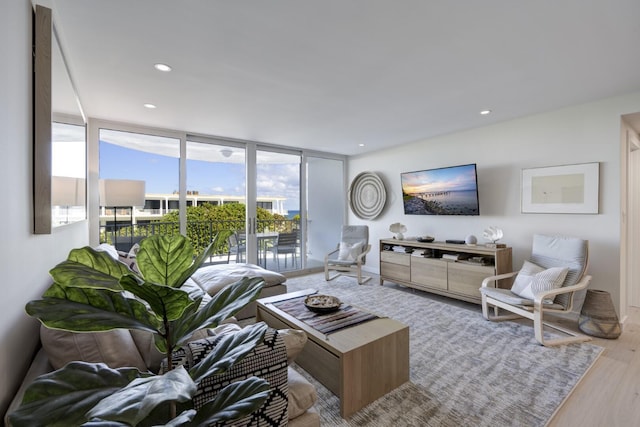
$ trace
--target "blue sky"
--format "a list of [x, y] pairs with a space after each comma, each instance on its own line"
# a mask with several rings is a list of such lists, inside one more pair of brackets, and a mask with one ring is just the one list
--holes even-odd
[[[179, 189], [179, 161], [177, 157], [156, 154], [145, 151], [135, 150], [100, 140], [100, 179], [132, 179], [146, 181], [146, 193], [171, 193]], [[187, 190], [209, 195], [224, 195], [243, 196], [245, 189], [245, 178], [244, 163], [228, 163], [192, 160], [187, 160]], [[299, 164], [260, 164], [257, 171], [258, 196], [286, 197], [285, 208], [289, 210], [299, 210]]]

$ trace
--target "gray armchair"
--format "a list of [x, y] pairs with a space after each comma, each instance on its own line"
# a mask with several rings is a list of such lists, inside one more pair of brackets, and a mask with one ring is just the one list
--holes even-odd
[[[370, 251], [371, 247], [368, 241], [369, 235], [368, 226], [350, 226], [346, 225], [342, 227], [341, 239], [336, 249], [327, 254], [324, 260], [325, 280], [330, 281], [343, 274], [357, 277], [358, 284], [362, 284], [371, 279], [371, 276], [362, 276], [362, 267], [366, 262], [366, 254]], [[339, 272], [333, 276], [329, 276], [331, 271]]]
[[[557, 236], [534, 235], [531, 257], [519, 272], [508, 273], [489, 277], [483, 280], [481, 289], [483, 317], [488, 320], [498, 321], [523, 317], [533, 320], [535, 338], [541, 344], [546, 346], [557, 345], [591, 340], [591, 338], [560, 326], [543, 321], [544, 313], [566, 313], [572, 310], [575, 293], [586, 288], [592, 277], [585, 274], [588, 264], [588, 241], [576, 238]], [[501, 289], [489, 285], [497, 281], [516, 277], [511, 289]], [[544, 337], [544, 325], [563, 333], [563, 337], [551, 339]], [[501, 309], [510, 312], [510, 314], [500, 314]]]

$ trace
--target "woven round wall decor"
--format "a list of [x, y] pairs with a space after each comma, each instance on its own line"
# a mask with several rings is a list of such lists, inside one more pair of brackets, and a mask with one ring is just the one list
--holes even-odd
[[352, 182], [349, 189], [349, 201], [352, 212], [358, 217], [362, 219], [375, 219], [382, 211], [386, 201], [386, 192], [384, 184], [378, 175], [372, 172], [362, 172], [355, 177]]

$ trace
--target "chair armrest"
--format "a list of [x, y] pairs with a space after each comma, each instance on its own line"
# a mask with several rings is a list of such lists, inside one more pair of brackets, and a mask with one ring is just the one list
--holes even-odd
[[359, 263], [363, 260], [366, 255], [367, 254], [369, 253], [371, 249], [371, 245], [369, 243], [363, 250], [356, 258], [356, 262]]
[[570, 286], [562, 287], [538, 293], [539, 294], [534, 295], [534, 305], [541, 305], [544, 299], [551, 299], [550, 297], [556, 298], [555, 296], [562, 294], [574, 292], [584, 289], [587, 287], [592, 277], [589, 275], [585, 275], [577, 284]]
[[333, 250], [325, 255], [324, 259], [325, 263], [328, 261], [330, 256], [338, 252], [339, 250], [339, 243], [335, 250]]
[[496, 281], [513, 277], [517, 275], [518, 271], [515, 272], [505, 273], [499, 275], [491, 276], [490, 276], [486, 278], [482, 281], [482, 286], [483, 288], [488, 287], [489, 282]]

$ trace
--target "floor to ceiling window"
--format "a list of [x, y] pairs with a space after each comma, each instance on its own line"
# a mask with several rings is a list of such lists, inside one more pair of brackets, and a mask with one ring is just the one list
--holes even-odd
[[246, 174], [245, 151], [243, 147], [218, 144], [210, 141], [199, 141], [191, 136], [186, 142], [186, 221], [187, 235], [196, 245], [198, 249], [203, 249], [217, 237], [220, 243], [209, 262], [246, 262], [246, 238], [245, 234], [246, 208]]
[[104, 129], [100, 129], [99, 140], [100, 241], [113, 244], [118, 250], [127, 251], [144, 237], [153, 234], [172, 234], [180, 232], [179, 221], [179, 174], [180, 140], [176, 139], [146, 134]]
[[335, 249], [340, 241], [341, 227], [345, 218], [346, 206], [344, 196], [345, 190], [344, 167], [343, 160], [339, 159], [315, 156], [306, 156], [307, 174], [306, 204], [307, 210], [306, 245], [307, 264], [308, 268], [323, 266], [324, 262], [324, 256], [330, 251]]
[[[127, 251], [144, 237], [154, 234], [185, 234], [199, 252], [217, 237], [219, 245], [208, 263], [250, 262], [275, 271], [290, 271], [320, 266], [325, 253], [334, 248], [336, 239], [323, 236], [326, 231], [338, 233], [344, 220], [344, 161], [337, 155], [337, 159], [306, 157], [303, 151], [270, 146], [248, 141], [229, 140], [169, 131], [157, 131], [99, 121], [90, 121], [90, 135], [97, 135], [100, 198], [98, 216], [100, 225], [99, 241], [114, 244], [120, 251]], [[316, 216], [313, 223], [307, 222], [307, 205]]]
[[267, 268], [278, 271], [303, 269], [304, 264], [302, 242], [302, 233], [300, 212], [301, 186], [301, 154], [290, 151], [276, 151], [263, 148], [256, 150], [256, 199], [257, 203], [255, 235], [259, 261]]

